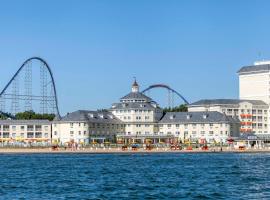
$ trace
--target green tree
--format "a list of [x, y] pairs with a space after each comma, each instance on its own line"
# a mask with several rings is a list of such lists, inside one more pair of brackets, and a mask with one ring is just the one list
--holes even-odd
[[171, 108], [166, 108], [166, 106], [163, 110], [164, 113], [171, 112], [187, 112], [188, 110], [187, 105], [185, 104], [181, 104], [181, 105]]
[[31, 110], [32, 111], [28, 111], [17, 113], [15, 116], [15, 118], [18, 120], [35, 120], [33, 119], [40, 120], [48, 120], [52, 121], [54, 119], [55, 115], [56, 114], [45, 114], [35, 113], [35, 112]]

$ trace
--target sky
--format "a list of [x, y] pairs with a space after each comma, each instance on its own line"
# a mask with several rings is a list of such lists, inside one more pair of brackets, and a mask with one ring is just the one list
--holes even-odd
[[[252, 65], [255, 60], [270, 59], [270, 47], [269, 43], [270, 29], [269, 23], [270, 15], [269, 9], [270, 1], [232, 0], [129, 0], [56, 0], [37, 1], [25, 0], [0, 0], [0, 90], [4, 87], [23, 62], [29, 57], [38, 56], [46, 60], [52, 69], [56, 83], [61, 114], [81, 109], [93, 110], [103, 108], [108, 108], [121, 97], [130, 92], [134, 76], [143, 89], [155, 83], [165, 83], [180, 93], [190, 102], [206, 98], [238, 98], [238, 80], [237, 71], [243, 66]], [[163, 89], [153, 91], [153, 98], [162, 105], [166, 105], [167, 93]], [[174, 99], [178, 103], [184, 103], [179, 99]]]

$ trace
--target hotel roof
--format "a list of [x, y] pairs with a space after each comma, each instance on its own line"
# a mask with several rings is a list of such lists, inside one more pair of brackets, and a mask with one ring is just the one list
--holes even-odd
[[121, 100], [129, 100], [134, 99], [134, 100], [138, 99], [142, 100], [140, 99], [147, 101], [147, 102], [151, 102], [152, 100], [151, 98], [147, 96], [140, 92], [130, 92], [130, 93], [120, 99]]
[[240, 74], [256, 73], [269, 72], [270, 70], [270, 64], [261, 64], [263, 65], [258, 65], [246, 66], [242, 67], [238, 72]]
[[49, 125], [52, 123], [48, 120], [0, 120], [0, 124], [3, 125], [3, 124], [6, 125]]
[[170, 112], [166, 113], [164, 117], [161, 119], [159, 123], [231, 123], [238, 123], [239, 121], [240, 120], [230, 117], [226, 116], [226, 115], [216, 111], [213, 111], [209, 112]]
[[93, 111], [83, 110], [79, 110], [71, 113], [69, 113], [63, 117], [60, 121], [69, 122], [83, 122], [100, 123], [120, 123], [122, 122], [118, 119], [112, 114], [108, 112], [102, 111]]
[[212, 105], [229, 105], [238, 104], [243, 102], [247, 102], [252, 104], [255, 105], [262, 105], [269, 106], [266, 103], [260, 100], [248, 100], [232, 99], [202, 99], [187, 106], [193, 107], [191, 106]]

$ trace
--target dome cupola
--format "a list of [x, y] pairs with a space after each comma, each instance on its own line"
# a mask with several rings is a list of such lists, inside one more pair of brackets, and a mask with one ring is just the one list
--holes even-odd
[[139, 92], [139, 86], [136, 80], [136, 79], [135, 77], [134, 83], [132, 85], [132, 92], [137, 93], [135, 92]]

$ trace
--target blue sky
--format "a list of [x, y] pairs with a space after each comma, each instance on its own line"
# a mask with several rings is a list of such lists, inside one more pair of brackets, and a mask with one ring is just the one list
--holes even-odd
[[[238, 98], [238, 78], [236, 72], [242, 65], [249, 65], [259, 59], [270, 59], [270, 47], [269, 43], [270, 29], [269, 22], [270, 16], [269, 7], [270, 1], [232, 0], [221, 1], [165, 0], [140, 0], [132, 1], [120, 0], [72, 1], [65, 0], [28, 1], [0, 0], [0, 86], [1, 90], [25, 59], [34, 56], [40, 56], [48, 62], [53, 70], [56, 81], [60, 104], [61, 114], [79, 109], [94, 109], [110, 107], [111, 103], [117, 102], [120, 97], [128, 93], [135, 75], [142, 88], [155, 83], [164, 83], [169, 85], [180, 93], [191, 102], [204, 98]], [[153, 92], [157, 101], [164, 105], [166, 98], [166, 92], [161, 90]]]

